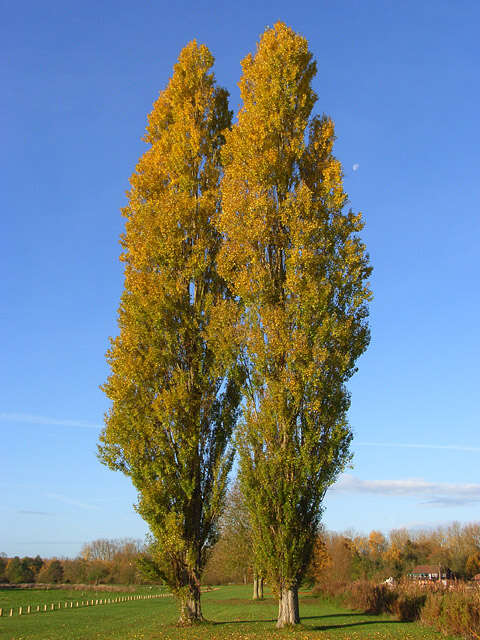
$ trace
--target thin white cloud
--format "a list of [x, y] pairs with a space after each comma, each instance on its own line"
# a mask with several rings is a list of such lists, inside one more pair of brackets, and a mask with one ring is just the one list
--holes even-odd
[[52, 499], [74, 506], [87, 510], [100, 510], [99, 506], [89, 504], [75, 500], [63, 495], [54, 493], [46, 494], [48, 498]]
[[428, 444], [406, 443], [391, 443], [369, 442], [355, 442], [355, 444], [359, 446], [372, 447], [403, 448], [429, 449], [444, 450], [470, 451], [471, 452], [480, 452], [480, 447], [457, 445], [446, 445]]
[[480, 497], [475, 498], [473, 497], [466, 497], [464, 498], [460, 497], [438, 496], [421, 503], [427, 505], [441, 507], [448, 507], [465, 506], [471, 504], [480, 502]]
[[29, 541], [15, 541], [15, 545], [27, 545], [35, 547], [35, 546], [44, 545], [79, 545], [84, 544], [84, 541], [79, 540], [75, 541], [53, 540], [31, 540]]
[[331, 489], [335, 492], [350, 493], [365, 493], [386, 496], [408, 496], [427, 499], [422, 504], [445, 507], [458, 506], [480, 502], [480, 484], [472, 483], [454, 483], [430, 482], [423, 479], [385, 480], [363, 480], [348, 474], [344, 474]]
[[78, 428], [95, 429], [101, 429], [101, 426], [80, 420], [59, 419], [36, 415], [19, 413], [10, 413], [0, 412], [0, 421], [5, 422], [10, 422], [47, 425], [61, 426]]
[[356, 164], [353, 164], [352, 169], [355, 173], [359, 168], [360, 167], [359, 163], [355, 163]]

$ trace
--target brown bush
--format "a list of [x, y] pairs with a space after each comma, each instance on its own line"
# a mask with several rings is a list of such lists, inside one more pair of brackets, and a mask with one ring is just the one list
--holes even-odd
[[311, 591], [316, 594], [320, 594], [324, 597], [328, 599], [335, 599], [342, 596], [348, 588], [348, 583], [341, 581], [330, 581], [322, 581], [321, 583], [317, 583]]
[[365, 613], [376, 614], [384, 613], [390, 611], [395, 595], [393, 591], [385, 585], [381, 584], [379, 585], [369, 581], [357, 581], [351, 584], [349, 589], [345, 593], [345, 600], [350, 607], [364, 611]]
[[393, 588], [386, 585], [363, 580], [349, 583], [341, 581], [323, 582], [315, 586], [314, 591], [329, 599], [334, 599], [350, 608], [374, 614], [391, 613], [401, 621], [420, 620], [422, 624], [430, 626], [446, 635], [457, 635], [470, 640], [480, 640], [480, 591], [477, 587], [463, 583], [444, 585], [438, 583], [421, 585], [417, 583], [404, 582]]
[[325, 583], [320, 585], [316, 585], [314, 592], [320, 593], [325, 597], [341, 601], [346, 606], [352, 609], [360, 610], [366, 613], [375, 614], [391, 612], [393, 604], [397, 596], [391, 588], [386, 585], [364, 580], [360, 580], [350, 583], [340, 582], [342, 581]]
[[398, 620], [405, 622], [414, 621], [419, 619], [426, 599], [426, 594], [414, 594], [404, 593], [400, 591], [397, 591], [391, 607], [390, 612], [396, 616]]
[[460, 588], [442, 593], [431, 593], [427, 595], [426, 601], [421, 613], [421, 622], [432, 627], [446, 635], [451, 634], [460, 635], [466, 638], [472, 638], [476, 640], [480, 638], [480, 596], [477, 590], [469, 590]]

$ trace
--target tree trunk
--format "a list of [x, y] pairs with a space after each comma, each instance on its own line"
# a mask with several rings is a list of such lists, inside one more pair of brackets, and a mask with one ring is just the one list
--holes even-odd
[[279, 603], [278, 618], [276, 626], [278, 628], [298, 624], [300, 623], [298, 596], [298, 587], [293, 587], [289, 589], [282, 589], [279, 599]]
[[258, 574], [254, 574], [253, 579], [253, 594], [252, 599], [255, 599], [253, 600], [259, 599], [259, 579], [257, 575]]
[[180, 626], [190, 626], [204, 621], [201, 609], [200, 588], [194, 585], [190, 585], [185, 593], [180, 595], [180, 616], [177, 625]]
[[259, 599], [263, 599], [263, 584], [264, 580], [263, 577], [259, 576], [258, 574], [254, 574], [253, 581], [253, 599], [255, 600]]

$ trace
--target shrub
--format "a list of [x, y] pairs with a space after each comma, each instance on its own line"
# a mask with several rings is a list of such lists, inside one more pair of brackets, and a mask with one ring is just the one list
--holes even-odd
[[389, 611], [395, 594], [385, 585], [376, 584], [365, 580], [352, 583], [349, 588], [345, 593], [345, 599], [347, 604], [352, 608], [359, 609], [367, 613], [376, 614], [387, 612]]
[[312, 592], [316, 594], [320, 594], [324, 597], [328, 599], [336, 599], [340, 596], [343, 596], [344, 592], [348, 587], [347, 583], [343, 581], [324, 581], [316, 584], [312, 591]]
[[396, 596], [393, 602], [390, 610], [400, 621], [407, 622], [417, 620], [420, 618], [421, 612], [426, 600], [426, 594], [410, 594], [399, 591], [394, 595]]
[[37, 576], [37, 581], [43, 583], [61, 583], [63, 579], [63, 567], [60, 561], [56, 559], [54, 559], [44, 564], [40, 570]]
[[315, 593], [321, 593], [324, 597], [341, 601], [346, 606], [353, 609], [361, 610], [367, 613], [376, 614], [381, 613], [390, 612], [397, 595], [389, 586], [382, 584], [377, 584], [371, 581], [364, 580], [360, 580], [350, 583], [340, 582], [332, 582], [321, 584], [317, 584], [314, 590]]
[[20, 583], [33, 582], [34, 576], [33, 571], [29, 568], [25, 559], [21, 559], [17, 556], [8, 560], [5, 570], [5, 576], [10, 583]]
[[480, 589], [468, 585], [460, 584], [445, 587], [441, 584], [423, 585], [405, 581], [393, 589], [386, 585], [363, 580], [349, 583], [341, 582], [323, 582], [315, 586], [314, 593], [321, 593], [324, 597], [335, 600], [350, 608], [373, 614], [391, 613], [400, 621], [409, 621], [420, 620], [422, 624], [430, 626], [446, 635], [457, 635], [470, 640], [480, 640]]
[[466, 638], [480, 638], [480, 599], [478, 591], [468, 591], [464, 589], [459, 589], [443, 593], [429, 593], [421, 614], [421, 623], [431, 626], [442, 633], [460, 635]]

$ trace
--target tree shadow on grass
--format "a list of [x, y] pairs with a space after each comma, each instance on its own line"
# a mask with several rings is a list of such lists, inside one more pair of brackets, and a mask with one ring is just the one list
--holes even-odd
[[242, 624], [265, 623], [275, 622], [277, 621], [276, 617], [275, 619], [257, 619], [241, 620], [237, 620], [215, 621], [211, 623], [214, 625], [219, 625]]
[[[365, 625], [378, 624], [404, 624], [396, 620], [377, 620], [379, 619], [371, 620], [367, 619], [360, 622], [347, 622], [344, 624], [321, 625], [309, 627], [310, 630], [325, 630]], [[334, 618], [346, 618], [359, 617], [368, 618], [369, 614], [361, 613], [340, 613], [338, 614], [328, 614], [316, 616], [301, 616], [301, 622], [305, 620], [318, 620]], [[277, 622], [277, 618], [271, 619], [255, 619], [212, 621], [211, 625], [249, 624], [258, 623], [273, 623]], [[370, 617], [376, 617], [373, 613]]]
[[369, 614], [358, 612], [353, 613], [343, 613], [331, 614], [327, 614], [312, 616], [301, 616], [301, 620], [307, 620], [316, 619], [344, 617], [344, 618], [351, 617], [356, 617], [358, 616], [367, 617], [371, 614]]
[[326, 631], [336, 629], [342, 629], [346, 628], [363, 626], [381, 624], [385, 625], [396, 624], [405, 624], [400, 621], [394, 620], [366, 620], [368, 621], [356, 622], [351, 622], [344, 624], [321, 625], [310, 627], [311, 630], [320, 631]]

